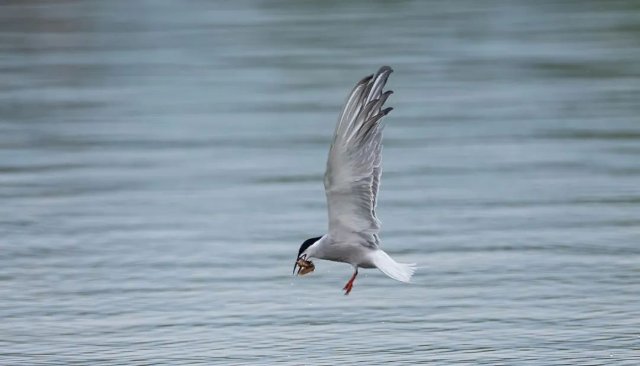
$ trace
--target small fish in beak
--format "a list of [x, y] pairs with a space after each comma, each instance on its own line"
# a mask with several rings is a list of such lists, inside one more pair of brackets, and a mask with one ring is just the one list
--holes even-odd
[[297, 275], [304, 275], [308, 273], [312, 272], [316, 269], [313, 263], [314, 262], [308, 261], [302, 258], [298, 258], [298, 259], [294, 265], [293, 273], [294, 272], [295, 274], [296, 268], [296, 267], [300, 267], [298, 269]]

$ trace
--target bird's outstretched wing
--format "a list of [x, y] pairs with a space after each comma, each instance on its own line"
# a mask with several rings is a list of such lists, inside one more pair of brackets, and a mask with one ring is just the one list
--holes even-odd
[[380, 223], [375, 214], [376, 200], [381, 176], [382, 118], [390, 112], [392, 108], [381, 109], [392, 91], [382, 91], [392, 70], [389, 66], [382, 66], [375, 75], [370, 75], [359, 81], [348, 97], [336, 126], [334, 137], [329, 153], [324, 181], [328, 205], [329, 223], [329, 234], [336, 243], [353, 240], [354, 236], [360, 236], [366, 238], [370, 245], [377, 245], [377, 234], [380, 228]]

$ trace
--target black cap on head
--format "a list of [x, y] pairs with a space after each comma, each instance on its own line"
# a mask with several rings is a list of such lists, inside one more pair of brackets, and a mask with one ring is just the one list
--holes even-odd
[[311, 238], [304, 241], [301, 245], [298, 253], [298, 257], [310, 246], [320, 239], [322, 238], [320, 237], [314, 237], [316, 238]]

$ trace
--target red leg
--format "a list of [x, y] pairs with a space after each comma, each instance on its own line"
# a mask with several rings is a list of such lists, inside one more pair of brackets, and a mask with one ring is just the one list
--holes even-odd
[[345, 290], [345, 295], [348, 295], [351, 291], [352, 290], [355, 279], [358, 273], [357, 267], [354, 273], [350, 279], [344, 287], [343, 290]]

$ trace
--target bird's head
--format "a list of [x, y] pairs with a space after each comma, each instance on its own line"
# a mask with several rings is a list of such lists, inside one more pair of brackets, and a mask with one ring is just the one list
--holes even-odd
[[309, 259], [313, 256], [313, 252], [312, 245], [322, 238], [320, 237], [314, 237], [306, 240], [301, 244], [293, 270], [293, 274], [296, 274], [296, 268], [298, 268], [297, 275], [303, 275], [314, 271], [315, 267], [313, 263]]

